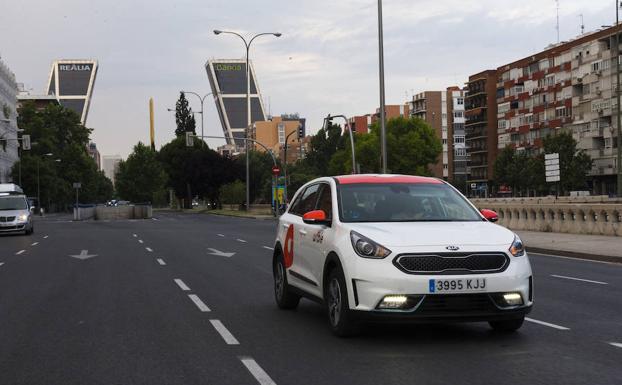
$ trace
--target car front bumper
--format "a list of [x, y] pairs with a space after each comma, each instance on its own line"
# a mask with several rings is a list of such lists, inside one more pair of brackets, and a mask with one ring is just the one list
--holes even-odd
[[[357, 260], [356, 264], [350, 266], [349, 275], [351, 279], [348, 283], [350, 298], [350, 308], [362, 318], [396, 320], [441, 320], [468, 321], [495, 320], [516, 318], [528, 313], [533, 306], [533, 277], [527, 254], [521, 257], [511, 257], [509, 265], [504, 271], [485, 274], [443, 274], [435, 275], [407, 274], [393, 265], [390, 260]], [[479, 279], [486, 279], [486, 290], [445, 293], [430, 292], [430, 280]], [[404, 309], [380, 309], [379, 305], [387, 295], [396, 295], [407, 296], [411, 306]], [[520, 293], [523, 300], [523, 305], [508, 308], [498, 298], [505, 293]]]
[[0, 233], [7, 233], [22, 232], [27, 230], [31, 228], [31, 224], [27, 222], [23, 223], [14, 222], [12, 223], [0, 223]]

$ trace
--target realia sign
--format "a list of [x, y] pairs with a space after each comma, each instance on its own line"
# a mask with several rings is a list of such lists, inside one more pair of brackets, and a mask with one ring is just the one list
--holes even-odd
[[91, 71], [91, 65], [89, 64], [59, 64], [59, 70], [62, 71]]

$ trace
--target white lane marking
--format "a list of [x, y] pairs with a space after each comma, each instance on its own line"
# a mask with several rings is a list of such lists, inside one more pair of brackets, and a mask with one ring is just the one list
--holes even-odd
[[163, 259], [159, 258], [158, 257], [157, 261], [159, 264], [163, 266], [166, 265], [165, 261]]
[[604, 264], [615, 265], [620, 265], [620, 263], [604, 261], [588, 259], [584, 259], [572, 257], [562, 256], [550, 254], [546, 254], [531, 252], [529, 252], [529, 255], [536, 255], [540, 256], [557, 258], [577, 261], [584, 262], [588, 262]]
[[133, 234], [133, 238], [134, 236], [136, 239], [137, 235], [138, 234]]
[[27, 250], [21, 250], [17, 252], [16, 255], [19, 255], [25, 252]]
[[551, 275], [552, 277], [564, 279], [579, 281], [598, 284], [605, 285], [609, 284], [605, 282], [604, 282], [586, 279], [571, 277], [567, 276], [555, 275]]
[[232, 334], [223, 324], [220, 320], [215, 319], [211, 319], [210, 321], [212, 325], [225, 341], [228, 345], [239, 345], [238, 341]]
[[0, 266], [4, 265], [4, 263], [2, 262], [0, 262]]
[[188, 295], [188, 296], [195, 304], [199, 309], [202, 312], [210, 312], [210, 309], [197, 295], [193, 294]]
[[46, 235], [42, 238], [45, 239], [46, 239], [50, 236]]
[[530, 322], [538, 324], [556, 329], [561, 330], [570, 330], [569, 328], [562, 326], [546, 322], [530, 318], [526, 317], [525, 316], [525, 320]]
[[144, 241], [139, 239], [138, 242], [142, 244], [144, 243]]
[[249, 357], [240, 357], [240, 359], [245, 366], [258, 382], [261, 385], [277, 385], [264, 370], [259, 366], [255, 360]]
[[153, 252], [154, 251], [150, 248], [148, 247], [144, 248], [149, 252]]
[[190, 291], [190, 288], [180, 279], [174, 279], [175, 283], [184, 291]]
[[152, 220], [156, 221], [160, 220], [154, 217], [152, 217]]
[[237, 241], [243, 243], [245, 243], [248, 242], [242, 239], [236, 239]]
[[31, 246], [35, 246], [39, 244], [39, 242], [35, 242], [31, 244]]
[[223, 237], [225, 236], [222, 234], [217, 234], [218, 236]]
[[261, 246], [265, 249], [272, 250], [273, 252], [274, 248], [266, 246]]
[[615, 347], [622, 348], [622, 343], [610, 342], [609, 344]]

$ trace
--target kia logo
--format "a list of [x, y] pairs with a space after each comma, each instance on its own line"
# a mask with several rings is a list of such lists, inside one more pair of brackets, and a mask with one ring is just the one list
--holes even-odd
[[447, 246], [446, 249], [452, 251], [456, 251], [460, 249], [458, 246], [450, 245], [451, 246]]

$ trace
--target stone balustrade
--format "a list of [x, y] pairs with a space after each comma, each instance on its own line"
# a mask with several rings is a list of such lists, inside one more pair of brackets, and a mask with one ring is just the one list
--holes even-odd
[[476, 199], [471, 200], [478, 208], [494, 210], [499, 216], [499, 224], [514, 230], [523, 230], [530, 231], [596, 235], [622, 236], [622, 199], [614, 199], [598, 196], [590, 197], [572, 197], [516, 198]]

